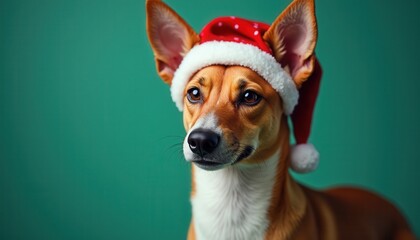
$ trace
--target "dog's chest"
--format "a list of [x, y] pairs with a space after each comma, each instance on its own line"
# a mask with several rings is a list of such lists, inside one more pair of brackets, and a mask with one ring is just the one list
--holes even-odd
[[250, 239], [263, 239], [265, 231], [268, 225], [268, 221], [267, 214], [272, 194], [272, 190], [275, 180], [278, 158], [279, 154], [276, 154], [262, 164], [244, 167], [230, 167], [215, 171], [205, 171], [194, 166], [194, 179], [196, 186], [196, 190], [195, 194], [191, 200], [193, 208], [193, 218], [195, 231], [197, 239], [201, 240], [212, 239], [229, 240], [239, 239], [243, 240]]

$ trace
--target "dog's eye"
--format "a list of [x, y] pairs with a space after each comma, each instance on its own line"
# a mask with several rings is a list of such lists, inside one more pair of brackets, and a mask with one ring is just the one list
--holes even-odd
[[253, 106], [257, 104], [258, 104], [261, 99], [261, 96], [256, 93], [255, 92], [250, 90], [245, 90], [247, 91], [243, 92], [241, 99], [241, 103], [242, 103], [249, 106]]
[[195, 87], [194, 87], [190, 89], [189, 89], [187, 93], [187, 98], [189, 101], [189, 102], [193, 103], [197, 103], [201, 101], [202, 99], [202, 97], [199, 89]]

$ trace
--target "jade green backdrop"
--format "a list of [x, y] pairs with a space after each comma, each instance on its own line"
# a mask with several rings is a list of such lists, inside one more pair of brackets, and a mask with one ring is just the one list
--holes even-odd
[[[183, 137], [182, 117], [171, 101], [168, 88], [156, 75], [153, 57], [145, 33], [145, 15], [144, 2], [140, 0], [111, 1], [107, 0], [60, 0], [1, 0], [0, 5], [0, 239], [184, 239], [190, 219], [189, 191], [190, 187], [189, 165], [184, 162], [179, 144]], [[314, 121], [311, 139], [321, 152], [321, 165], [315, 173], [296, 177], [304, 183], [319, 188], [348, 184], [366, 187], [380, 193], [398, 205], [409, 219], [416, 233], [420, 234], [419, 152], [420, 132], [419, 82], [420, 2], [416, 0], [406, 1], [372, 0], [334, 1], [318, 0], [317, 7], [319, 34], [317, 53], [324, 69], [324, 76]], [[197, 31], [212, 18], [224, 15], [236, 15], [271, 23], [289, 1], [246, 1], [242, 0], [184, 1], [167, 0], [169, 4], [185, 18]]]

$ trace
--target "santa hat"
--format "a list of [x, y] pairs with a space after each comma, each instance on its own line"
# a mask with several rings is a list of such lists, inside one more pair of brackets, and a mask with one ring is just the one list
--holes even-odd
[[[278, 92], [283, 101], [284, 114], [291, 115], [295, 137], [297, 145], [292, 148], [291, 157], [291, 166], [294, 171], [299, 172], [309, 172], [317, 168], [319, 155], [312, 144], [307, 144], [314, 105], [319, 86], [320, 72], [317, 80], [308, 79], [302, 86], [299, 91], [289, 73], [285, 71], [274, 57], [271, 49], [264, 40], [263, 36], [270, 26], [264, 23], [252, 21], [235, 17], [221, 17], [215, 19], [205, 26], [200, 34], [200, 43], [192, 48], [186, 55], [179, 66], [174, 75], [171, 86], [171, 95], [173, 100], [180, 111], [183, 110], [184, 89], [189, 79], [199, 70], [207, 66], [214, 65], [237, 65], [247, 67], [258, 73], [262, 77]], [[302, 94], [299, 100], [299, 92]], [[316, 62], [317, 69], [320, 69]]]

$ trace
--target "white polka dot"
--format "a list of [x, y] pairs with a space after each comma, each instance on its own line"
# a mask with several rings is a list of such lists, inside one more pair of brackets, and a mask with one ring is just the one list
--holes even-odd
[[253, 26], [255, 28], [259, 28], [259, 27], [258, 23], [254, 23]]
[[237, 18], [233, 16], [229, 17], [232, 19], [236, 19]]
[[222, 22], [218, 22], [218, 26], [220, 27], [224, 24]]
[[235, 29], [238, 29], [239, 27], [238, 23], [237, 25], [236, 23], [234, 26]]
[[236, 41], [239, 41], [239, 38], [238, 37], [234, 37], [235, 42]]
[[254, 36], [256, 36], [260, 33], [259, 32], [257, 29], [254, 33]]

